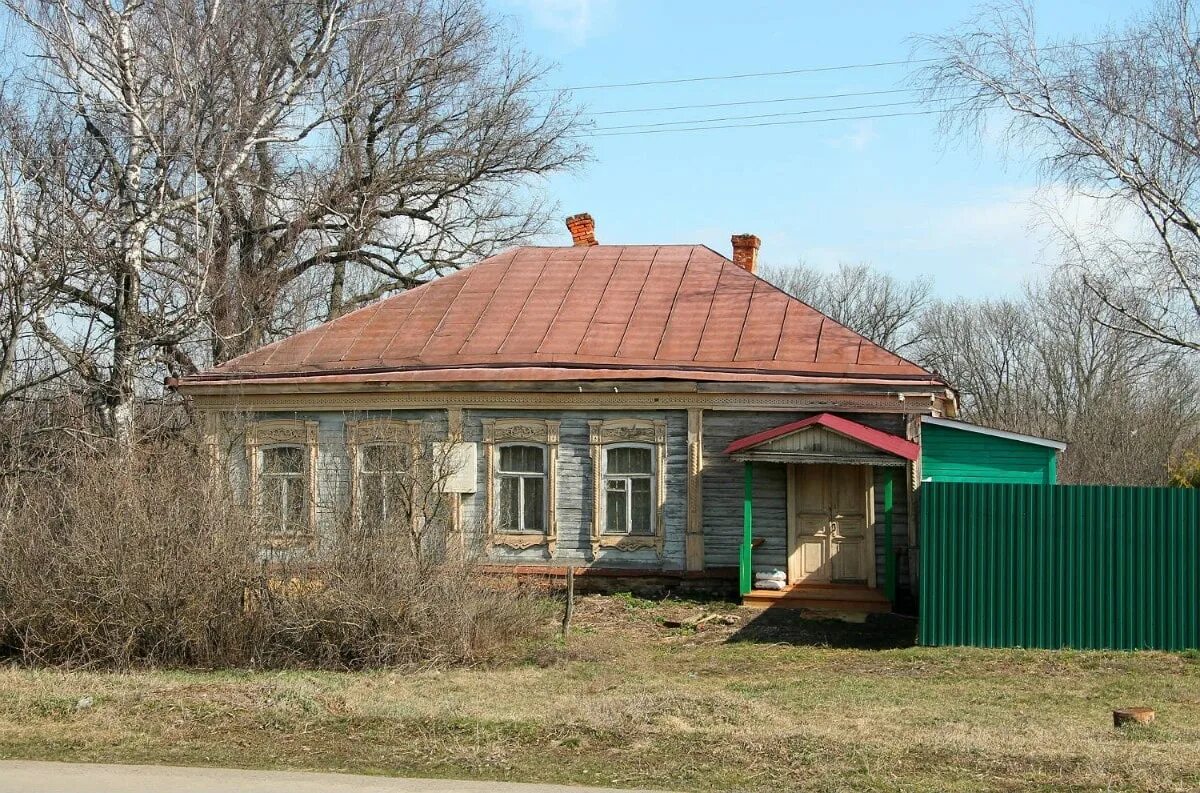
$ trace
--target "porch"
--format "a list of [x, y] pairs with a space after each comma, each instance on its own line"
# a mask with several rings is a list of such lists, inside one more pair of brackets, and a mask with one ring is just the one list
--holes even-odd
[[[907, 467], [917, 459], [919, 447], [909, 440], [834, 414], [823, 413], [733, 441], [724, 453], [744, 466], [744, 486], [742, 539], [739, 551], [739, 588], [744, 604], [762, 607], [788, 607], [864, 612], [890, 612], [897, 596], [896, 499], [907, 495]], [[755, 533], [755, 472], [778, 488], [781, 481], [786, 487], [786, 555], [779, 565], [781, 547], [769, 555], [762, 550], [765, 539]]]

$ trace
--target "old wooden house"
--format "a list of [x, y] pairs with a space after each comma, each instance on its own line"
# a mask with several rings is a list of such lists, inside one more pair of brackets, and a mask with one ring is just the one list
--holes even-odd
[[755, 275], [759, 239], [736, 234], [731, 259], [703, 245], [600, 245], [589, 215], [568, 218], [572, 246], [516, 248], [272, 344], [177, 383], [217, 429], [235, 412], [249, 423], [227, 462], [271, 527], [273, 544], [311, 546], [345, 504], [387, 509], [390, 458], [380, 452], [418, 426], [450, 447], [459, 470], [441, 486], [452, 505], [452, 530], [487, 563], [552, 574], [570, 567], [596, 575], [742, 587], [749, 601], [846, 604], [882, 609], [909, 580], [922, 416], [955, 416], [956, 395], [938, 376], [858, 335]]

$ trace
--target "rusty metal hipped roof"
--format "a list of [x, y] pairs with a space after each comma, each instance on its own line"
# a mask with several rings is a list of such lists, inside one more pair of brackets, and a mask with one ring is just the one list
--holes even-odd
[[507, 251], [467, 268], [243, 355], [204, 373], [184, 379], [181, 385], [258, 379], [336, 382], [339, 376], [360, 380], [369, 373], [378, 379], [463, 380], [462, 371], [494, 371], [508, 379], [553, 380], [587, 379], [655, 379], [670, 376], [752, 381], [789, 377], [942, 383], [936, 375], [876, 345], [702, 245], [633, 246], [598, 245], [587, 247], [523, 247]]

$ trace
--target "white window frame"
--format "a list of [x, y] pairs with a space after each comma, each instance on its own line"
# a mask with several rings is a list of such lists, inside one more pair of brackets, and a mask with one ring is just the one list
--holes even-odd
[[[299, 535], [303, 535], [307, 532], [308, 492], [305, 458], [306, 446], [298, 443], [273, 443], [258, 447], [259, 461], [258, 486], [258, 508], [263, 511], [263, 518], [271, 517], [274, 528], [268, 533], [274, 536], [285, 537]], [[299, 452], [301, 463], [299, 471], [280, 474], [267, 471], [264, 460], [270, 452], [281, 449], [293, 449]], [[286, 482], [279, 505], [283, 515], [266, 516], [264, 504], [270, 484], [274, 480], [281, 480]], [[275, 518], [285, 519], [290, 512], [288, 508], [290, 499], [296, 495], [300, 496], [302, 508], [300, 512], [302, 525], [298, 527], [288, 527]]]
[[[560, 423], [556, 420], [525, 418], [506, 419], [483, 419], [481, 423], [483, 431], [483, 459], [486, 465], [485, 484], [485, 511], [484, 522], [488, 550], [500, 546], [519, 551], [543, 547], [550, 558], [554, 557], [557, 545], [557, 469]], [[544, 532], [532, 531], [518, 532], [502, 530], [499, 526], [498, 444], [543, 446], [545, 450]]]
[[[593, 558], [606, 549], [624, 551], [653, 549], [661, 560], [663, 553], [666, 527], [665, 514], [667, 466], [666, 461], [667, 423], [664, 419], [615, 418], [589, 421], [589, 441], [592, 465], [592, 521], [591, 542]], [[652, 451], [653, 484], [652, 495], [654, 505], [652, 519], [653, 535], [606, 532], [607, 502], [606, 493], [607, 449], [622, 445], [634, 445], [650, 447]]]
[[366, 418], [347, 422], [347, 430], [351, 472], [350, 495], [352, 519], [359, 525], [362, 521], [362, 449], [369, 446], [410, 447], [410, 459], [415, 462], [420, 458], [419, 447], [422, 425], [419, 420], [384, 418]]
[[[499, 508], [496, 513], [497, 530], [506, 533], [544, 535], [548, 521], [547, 506], [549, 472], [548, 467], [549, 453], [545, 444], [516, 441], [510, 441], [495, 445], [495, 475], [496, 501]], [[542, 469], [541, 473], [531, 472], [505, 471], [501, 469], [502, 449], [517, 447], [538, 449], [542, 455]], [[525, 479], [540, 479], [542, 483], [542, 528], [525, 527], [525, 504], [526, 492]], [[501, 484], [505, 478], [517, 479], [518, 485], [518, 503], [517, 507], [518, 527], [503, 527], [499, 525], [503, 509], [501, 502]]]
[[[656, 446], [652, 443], [610, 443], [602, 446], [603, 510], [602, 534], [609, 536], [638, 537], [646, 536], [651, 537], [657, 535], [657, 511], [655, 507], [658, 472]], [[620, 449], [639, 449], [649, 452], [650, 470], [647, 474], [611, 474], [608, 469], [608, 452]], [[633, 502], [632, 481], [636, 480], [649, 480], [650, 511], [648, 532], [633, 532]], [[608, 522], [609, 483], [618, 480], [625, 482], [626, 521], [624, 531], [610, 531]]]
[[304, 515], [305, 525], [296, 530], [278, 531], [267, 530], [265, 540], [271, 548], [311, 547], [315, 541], [317, 526], [317, 479], [319, 422], [296, 419], [274, 419], [251, 423], [247, 428], [245, 441], [249, 491], [248, 504], [255, 518], [260, 521], [265, 517], [262, 511], [262, 451], [274, 447], [300, 447], [303, 451], [303, 490], [306, 500]]

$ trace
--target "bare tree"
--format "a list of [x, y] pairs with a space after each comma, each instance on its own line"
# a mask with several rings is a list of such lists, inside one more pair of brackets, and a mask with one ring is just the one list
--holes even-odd
[[562, 95], [537, 89], [542, 67], [505, 44], [477, 0], [426, 2], [371, 0], [358, 13], [371, 19], [338, 40], [311, 119], [288, 146], [261, 145], [216, 196], [209, 282], [214, 361], [220, 362], [315, 320], [330, 319], [390, 292], [406, 289], [523, 240], [544, 229], [549, 210], [529, 188], [530, 179], [570, 167], [582, 160], [583, 150], [572, 134], [578, 119]]
[[920, 354], [925, 364], [943, 373], [961, 392], [964, 417], [983, 425], [1066, 440], [1069, 444], [1061, 472], [1062, 482], [1164, 484], [1170, 456], [1200, 428], [1200, 402], [1194, 397], [1199, 378], [1189, 356], [1155, 341], [1113, 329], [1111, 310], [1081, 283], [1061, 276], [1028, 286], [1021, 297], [1004, 300], [938, 302], [923, 317]]
[[576, 163], [583, 153], [571, 134], [576, 119], [561, 96], [535, 87], [542, 70], [512, 50], [474, 0], [187, 0], [171, 3], [100, 0], [5, 0], [34, 52], [13, 84], [0, 121], [0, 136], [18, 155], [38, 218], [28, 226], [26, 251], [45, 269], [44, 250], [55, 252], [54, 316], [37, 326], [37, 336], [93, 388], [104, 431], [127, 443], [133, 433], [136, 398], [163, 369], [176, 374], [236, 355], [276, 334], [343, 311], [393, 289], [402, 289], [535, 232], [544, 220], [544, 208], [528, 189], [529, 179]]
[[785, 291], [880, 345], [901, 352], [915, 342], [917, 322], [931, 300], [932, 284], [926, 277], [902, 281], [867, 264], [840, 264], [835, 272], [829, 272], [801, 263], [795, 266], [766, 268], [763, 277]]
[[1120, 29], [1097, 34], [1089, 41], [1068, 41], [1048, 46], [1038, 40], [1033, 6], [1020, 1], [984, 6], [970, 22], [946, 35], [927, 37], [923, 41], [940, 58], [923, 72], [929, 98], [947, 102], [946, 129], [952, 133], [981, 129], [998, 117], [1005, 119], [1010, 139], [1040, 152], [1048, 178], [1099, 204], [1103, 218], [1096, 231], [1061, 223], [1067, 265], [1107, 308], [1103, 320], [1112, 327], [1176, 347], [1200, 351], [1200, 101], [1200, 42], [1195, 35], [1200, 19], [1188, 0], [1162, 0], [1149, 13]]
[[0, 300], [0, 407], [27, 391], [56, 378], [62, 371], [40, 354], [37, 331], [53, 303], [53, 292], [48, 283], [50, 273], [41, 266], [41, 260], [29, 246], [28, 223], [39, 215], [29, 206], [22, 173], [14, 152], [0, 142]]

